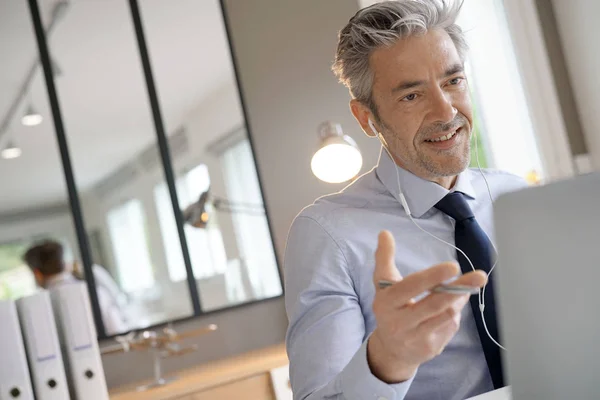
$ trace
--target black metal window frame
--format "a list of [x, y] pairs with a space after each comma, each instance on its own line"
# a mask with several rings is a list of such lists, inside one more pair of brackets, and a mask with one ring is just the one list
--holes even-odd
[[[159, 152], [174, 214], [186, 271], [189, 293], [193, 308], [193, 315], [157, 324], [144, 329], [156, 328], [171, 322], [177, 322], [189, 320], [199, 316], [212, 314], [280, 298], [283, 294], [284, 288], [279, 259], [276, 251], [275, 258], [282, 292], [280, 296], [256, 300], [209, 311], [203, 311], [196, 281], [194, 275], [184, 228], [183, 216], [180, 210], [176, 186], [176, 181], [163, 120], [139, 7], [138, 0], [128, 0], [146, 86], [153, 119]], [[117, 335], [107, 335], [101, 316], [95, 280], [92, 270], [93, 262], [78, 191], [74, 176], [69, 147], [54, 79], [53, 68], [45, 32], [41, 18], [38, 0], [28, 0], [31, 19], [37, 43], [40, 61], [43, 70], [50, 107], [52, 113], [57, 141], [76, 235], [86, 279], [92, 309], [99, 339], [107, 339]], [[240, 80], [239, 68], [237, 63], [231, 38], [231, 31], [224, 0], [219, 0], [229, 46], [230, 54], [249, 143], [255, 162], [259, 186], [263, 199], [272, 246], [275, 248], [273, 230], [260, 171], [256, 162], [255, 144], [253, 140], [248, 118], [246, 105]]]

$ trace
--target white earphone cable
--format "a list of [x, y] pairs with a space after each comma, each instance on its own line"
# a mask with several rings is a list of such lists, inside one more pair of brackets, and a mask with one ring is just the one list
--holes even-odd
[[[488, 329], [484, 313], [485, 305], [485, 295], [487, 286], [487, 282], [486, 284], [480, 292], [480, 297], [479, 306], [484, 327], [489, 338], [500, 348], [506, 351], [507, 349], [502, 345], [494, 338], [493, 338]], [[493, 196], [492, 196], [489, 184], [481, 167], [478, 148], [477, 132], [475, 130], [475, 150], [477, 166], [480, 173], [485, 183], [490, 199], [490, 200], [493, 205]], [[492, 246], [496, 255], [494, 263], [490, 270], [487, 274], [489, 280], [490, 276], [496, 267], [498, 262], [499, 257], [499, 253], [496, 247], [493, 242], [486, 233], [489, 242]]]
[[[469, 263], [474, 272], [476, 270], [470, 258], [466, 255], [464, 251], [452, 244], [434, 235], [423, 228], [416, 222], [411, 213], [404, 195], [401, 188], [399, 168], [381, 135], [375, 128], [371, 120], [369, 120], [369, 126], [376, 135], [395, 166], [399, 198], [405, 210], [406, 214], [415, 226], [422, 231], [436, 240], [453, 248], [462, 254]], [[478, 292], [478, 303], [485, 331], [490, 339], [501, 349], [506, 350], [491, 334], [488, 329], [484, 314], [485, 304], [485, 294], [486, 285]], [[494, 203], [489, 184], [481, 167], [479, 157], [477, 140], [475, 140], [476, 159], [479, 171], [485, 182], [491, 203]], [[496, 266], [499, 255], [495, 246], [488, 235], [488, 239], [494, 249], [496, 255], [494, 263], [487, 275], [488, 279]]]

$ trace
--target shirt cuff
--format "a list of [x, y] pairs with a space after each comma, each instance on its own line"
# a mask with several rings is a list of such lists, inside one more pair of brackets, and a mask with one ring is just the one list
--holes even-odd
[[367, 359], [367, 348], [368, 340], [365, 340], [354, 356], [341, 373], [341, 390], [345, 399], [350, 400], [363, 400], [367, 399], [388, 400], [403, 400], [415, 376], [404, 382], [396, 384], [388, 384], [382, 381], [372, 374]]

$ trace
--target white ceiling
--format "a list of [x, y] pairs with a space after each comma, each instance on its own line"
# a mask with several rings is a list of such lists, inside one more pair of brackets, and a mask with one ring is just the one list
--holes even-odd
[[[48, 38], [51, 56], [64, 73], [55, 80], [78, 186], [82, 192], [99, 182], [156, 140], [128, 4], [126, 0], [71, 0], [64, 16]], [[183, 124], [188, 114], [234, 76], [220, 8], [217, 0], [140, 0], [140, 6], [166, 130], [171, 133]], [[65, 202], [67, 197], [43, 76], [38, 68], [31, 89], [31, 103], [45, 117], [42, 125], [28, 129], [20, 124], [20, 111], [11, 124], [8, 133], [23, 150], [23, 155], [15, 160], [0, 160], [0, 214]], [[0, 118], [4, 117], [37, 53], [26, 0], [0, 0]], [[46, 24], [56, 0], [39, 0]]]

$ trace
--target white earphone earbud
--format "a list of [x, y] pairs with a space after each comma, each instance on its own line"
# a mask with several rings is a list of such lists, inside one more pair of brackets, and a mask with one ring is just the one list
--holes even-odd
[[369, 117], [368, 122], [368, 124], [372, 132], [376, 137], [377, 135], [378, 137], [379, 133], [375, 127], [373, 122]]
[[388, 153], [392, 158], [390, 151], [389, 152], [389, 147], [385, 139], [382, 134], [378, 131], [373, 122], [369, 117], [368, 122], [368, 124], [374, 136], [378, 138], [382, 145]]

